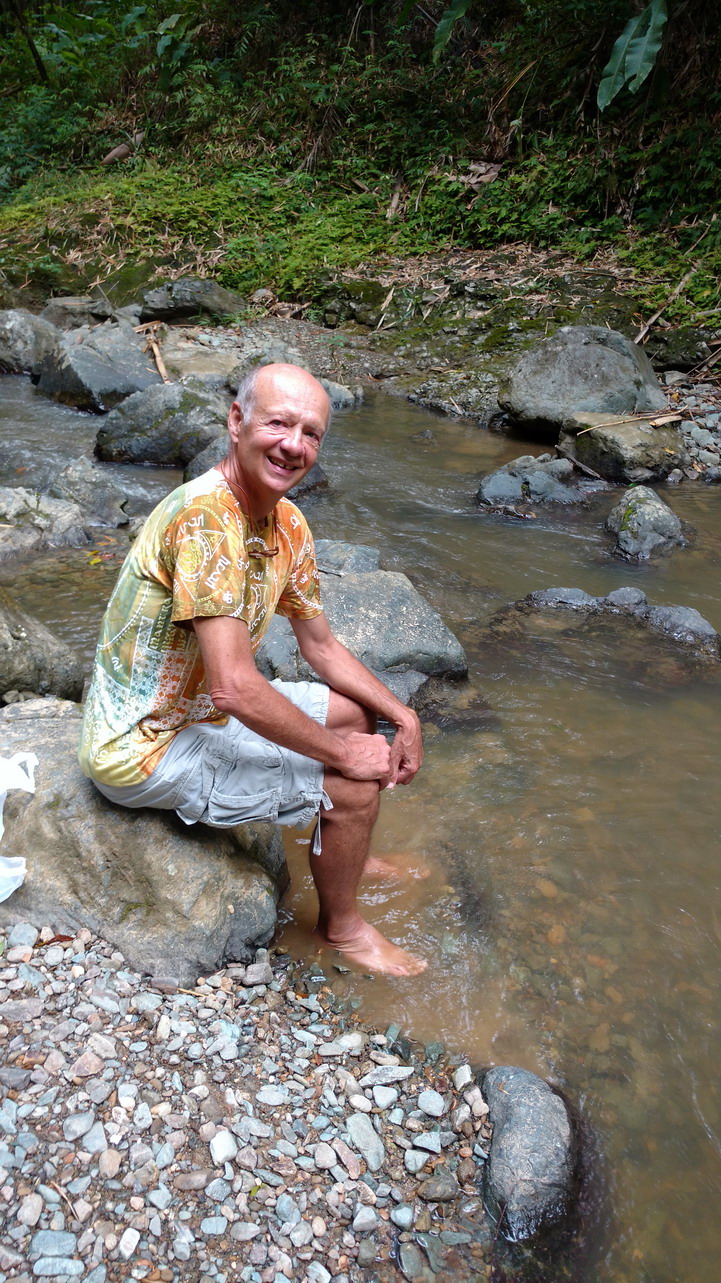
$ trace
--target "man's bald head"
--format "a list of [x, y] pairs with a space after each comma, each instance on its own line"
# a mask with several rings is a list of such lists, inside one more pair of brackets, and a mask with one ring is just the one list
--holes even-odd
[[240, 383], [234, 400], [240, 408], [243, 420], [247, 423], [252, 416], [259, 396], [263, 391], [276, 388], [292, 395], [294, 391], [303, 398], [307, 397], [309, 393], [315, 396], [321, 396], [327, 406], [326, 429], [329, 428], [332, 408], [329, 396], [319, 381], [308, 371], [302, 367], [288, 363], [275, 362], [257, 366], [248, 373]]

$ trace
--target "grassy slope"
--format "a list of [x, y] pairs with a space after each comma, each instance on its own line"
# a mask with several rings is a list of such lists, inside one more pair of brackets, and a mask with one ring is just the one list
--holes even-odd
[[160, 165], [137, 159], [132, 168], [47, 175], [0, 210], [0, 268], [16, 286], [32, 281], [44, 289], [65, 292], [119, 276], [128, 291], [147, 274], [147, 264], [211, 275], [244, 294], [269, 284], [283, 297], [312, 297], [314, 288], [325, 273], [355, 266], [386, 254], [415, 254], [447, 249], [450, 244], [480, 248], [510, 239], [557, 246], [587, 260], [600, 251], [633, 270], [640, 300], [646, 312], [661, 304], [694, 261], [700, 269], [666, 314], [677, 321], [704, 320], [706, 312], [719, 306], [720, 251], [707, 235], [689, 259], [688, 247], [703, 234], [708, 222], [678, 232], [630, 233], [622, 229], [592, 234], [563, 209], [544, 217], [548, 174], [519, 168], [482, 191], [479, 203], [472, 204], [462, 186], [444, 179], [430, 179], [419, 193], [411, 191], [397, 219], [386, 219], [392, 180], [380, 181], [368, 192], [353, 190], [331, 174], [319, 179], [257, 161], [223, 171], [205, 170], [189, 161]]
[[[211, 274], [244, 293], [269, 284], [283, 297], [311, 296], [320, 275], [390, 254], [410, 255], [461, 246], [481, 249], [506, 241], [558, 247], [587, 261], [599, 252], [632, 270], [645, 313], [662, 304], [693, 262], [699, 269], [665, 314], [669, 319], [702, 322], [721, 306], [721, 221], [713, 222], [721, 163], [715, 112], [721, 111], [721, 92], [707, 75], [719, 34], [691, 31], [688, 14], [705, 14], [701, 0], [687, 0], [665, 64], [662, 59], [645, 98], [620, 100], [602, 119], [593, 110], [593, 91], [624, 5], [541, 3], [493, 6], [466, 35], [445, 64], [429, 67], [427, 32], [420, 19], [400, 38], [392, 18], [378, 40], [334, 6], [313, 25], [291, 29], [292, 5], [267, 7], [244, 64], [224, 8], [208, 0], [209, 12], [226, 14], [204, 27], [205, 60], [190, 63], [165, 90], [160, 67], [126, 68], [106, 102], [108, 76], [88, 60], [83, 71], [54, 70], [58, 90], [32, 85], [32, 68], [25, 68], [22, 95], [0, 99], [0, 175], [7, 197], [0, 209], [0, 270], [12, 284], [66, 292], [122, 274], [127, 292], [153, 267]], [[124, 165], [102, 170], [102, 153], [140, 124], [149, 129], [142, 152]], [[488, 158], [503, 161], [497, 181], [474, 189], [467, 182], [469, 162]], [[689, 53], [679, 73], [690, 94], [683, 102], [670, 72]], [[385, 217], [395, 189], [400, 197], [396, 218]]]

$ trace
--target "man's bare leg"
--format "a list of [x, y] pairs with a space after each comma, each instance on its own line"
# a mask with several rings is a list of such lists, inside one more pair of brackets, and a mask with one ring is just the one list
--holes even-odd
[[[379, 788], [376, 783], [350, 780], [328, 769], [323, 785], [333, 804], [333, 810], [323, 810], [321, 823], [322, 851], [320, 855], [310, 855], [311, 869], [319, 899], [319, 914], [316, 933], [321, 940], [360, 966], [393, 975], [413, 975], [425, 970], [425, 961], [395, 946], [361, 917], [357, 904], [357, 887], [367, 861], [371, 834], [379, 810]], [[352, 701], [331, 691], [327, 725], [333, 729], [370, 731], [374, 728], [368, 714]]]

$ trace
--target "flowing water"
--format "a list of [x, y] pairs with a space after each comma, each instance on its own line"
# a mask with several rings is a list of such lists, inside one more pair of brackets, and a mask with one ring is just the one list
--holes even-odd
[[[404, 570], [462, 639], [469, 657], [470, 677], [425, 719], [426, 764], [414, 783], [385, 796], [374, 847], [379, 854], [400, 852], [431, 871], [426, 879], [366, 885], [367, 916], [391, 937], [430, 958], [425, 975], [402, 982], [338, 974], [334, 987], [360, 1001], [363, 1016], [382, 1025], [398, 1020], [416, 1039], [443, 1041], [478, 1064], [517, 1062], [561, 1086], [583, 1119], [587, 1162], [598, 1199], [583, 1231], [583, 1254], [575, 1275], [585, 1283], [717, 1283], [721, 1225], [712, 1211], [721, 1192], [721, 1042], [716, 995], [721, 938], [717, 729], [721, 721], [721, 678], [693, 668], [647, 633], [615, 622], [578, 619], [569, 613], [525, 618], [524, 626], [488, 632], [486, 623], [498, 609], [539, 587], [576, 586], [598, 595], [626, 583], [641, 586], [653, 603], [693, 605], [721, 630], [721, 491], [689, 484], [669, 494], [674, 508], [699, 531], [694, 546], [649, 566], [634, 569], [611, 559], [601, 524], [612, 496], [596, 495], [588, 509], [516, 523], [479, 514], [472, 501], [479, 474], [527, 450], [526, 443], [484, 433], [467, 422], [437, 418], [391, 398], [380, 398], [352, 415], [339, 416], [324, 454], [333, 488], [306, 504], [316, 535], [376, 544], [386, 568]], [[0, 575], [22, 602], [90, 656], [102, 605], [115, 576], [123, 541], [100, 534], [96, 548], [57, 553]], [[42, 458], [88, 450], [97, 423], [30, 398]], [[292, 833], [287, 844], [294, 875], [281, 938], [294, 952], [309, 955], [313, 905], [304, 844]], [[25, 440], [28, 418], [17, 400], [14, 435]], [[175, 485], [178, 473], [153, 475], [152, 484]], [[152, 480], [136, 468], [134, 485]]]

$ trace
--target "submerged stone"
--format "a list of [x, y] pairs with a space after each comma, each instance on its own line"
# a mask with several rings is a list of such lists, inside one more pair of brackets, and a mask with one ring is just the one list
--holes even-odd
[[499, 1218], [502, 1210], [501, 1233], [513, 1241], [529, 1239], [542, 1227], [555, 1223], [564, 1217], [569, 1207], [573, 1173], [572, 1147], [573, 1137], [569, 1117], [563, 1101], [536, 1075], [513, 1065], [493, 1068], [484, 1077], [483, 1087], [494, 1129], [489, 1159], [484, 1170], [486, 1197]]

